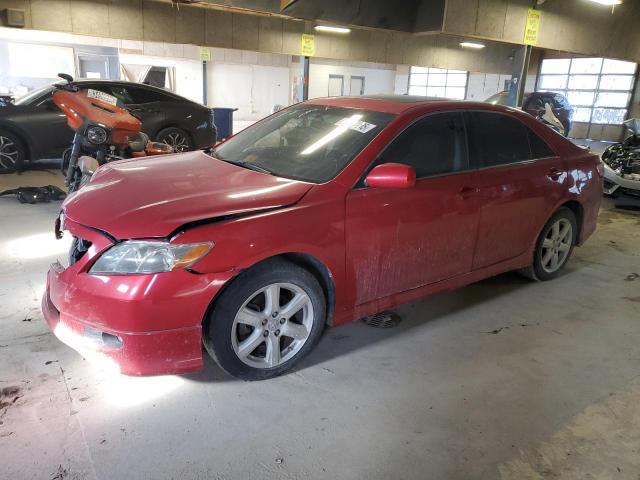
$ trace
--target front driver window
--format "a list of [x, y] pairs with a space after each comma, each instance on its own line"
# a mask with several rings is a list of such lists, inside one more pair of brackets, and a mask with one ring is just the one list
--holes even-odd
[[461, 113], [454, 112], [429, 115], [419, 120], [404, 131], [384, 150], [375, 163], [377, 165], [385, 163], [402, 163], [414, 167], [417, 178], [421, 178], [456, 172], [468, 169], [468, 158], [467, 154], [464, 121]]

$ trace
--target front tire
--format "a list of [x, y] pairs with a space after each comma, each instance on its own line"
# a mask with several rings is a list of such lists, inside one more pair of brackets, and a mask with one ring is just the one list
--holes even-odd
[[561, 207], [544, 226], [537, 240], [532, 265], [521, 271], [524, 275], [535, 280], [544, 281], [550, 280], [558, 276], [569, 260], [576, 242], [577, 234], [577, 222], [574, 212], [566, 207]]
[[23, 168], [26, 156], [26, 150], [22, 141], [17, 135], [5, 130], [0, 130], [0, 174], [4, 174], [13, 173], [20, 170]]
[[205, 321], [203, 328], [203, 342], [207, 351], [224, 371], [235, 377], [245, 380], [262, 380], [280, 375], [290, 369], [312, 350], [322, 334], [326, 321], [326, 306], [324, 293], [316, 278], [308, 271], [282, 259], [272, 259], [244, 272], [238, 276], [216, 301]]

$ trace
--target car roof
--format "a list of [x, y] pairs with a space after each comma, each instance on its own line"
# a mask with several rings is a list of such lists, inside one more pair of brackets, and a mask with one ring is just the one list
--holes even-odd
[[191, 102], [191, 100], [176, 94], [168, 90], [153, 86], [141, 83], [126, 81], [119, 80], [85, 79], [80, 79], [73, 82], [80, 85], [85, 84], [95, 85], [104, 84], [116, 85], [129, 86], [133, 86], [153, 91], [171, 96], [182, 100]]
[[420, 96], [402, 95], [374, 95], [370, 96], [342, 97], [334, 97], [318, 98], [307, 101], [313, 104], [351, 108], [356, 108], [387, 113], [398, 114], [421, 107], [433, 106], [440, 110], [449, 108], [456, 109], [464, 108], [500, 111], [512, 111], [515, 109], [498, 105], [493, 105], [483, 102], [460, 100]]

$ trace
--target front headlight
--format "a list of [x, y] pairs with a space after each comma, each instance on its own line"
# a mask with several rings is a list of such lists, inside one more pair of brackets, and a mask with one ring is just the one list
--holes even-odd
[[108, 133], [106, 129], [102, 127], [98, 126], [92, 126], [87, 129], [86, 134], [87, 139], [92, 143], [96, 145], [102, 144], [107, 141]]
[[190, 267], [207, 254], [213, 246], [212, 242], [185, 244], [174, 244], [158, 241], [125, 241], [113, 246], [103, 253], [88, 272], [92, 274], [147, 274], [165, 272]]

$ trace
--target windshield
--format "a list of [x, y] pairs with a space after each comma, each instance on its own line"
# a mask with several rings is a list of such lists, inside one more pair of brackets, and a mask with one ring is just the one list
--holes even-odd
[[53, 86], [47, 84], [47, 86], [33, 90], [15, 101], [14, 104], [17, 105], [30, 105], [32, 101], [36, 100], [46, 93], [48, 93], [53, 90]]
[[486, 103], [489, 103], [494, 105], [515, 106], [515, 101], [516, 99], [514, 94], [507, 92], [500, 92], [490, 97], [485, 100]]
[[213, 155], [222, 160], [269, 172], [278, 176], [316, 183], [323, 183], [333, 178], [389, 123], [393, 115], [365, 110], [319, 105], [302, 104], [282, 111], [241, 132], [214, 150]]

